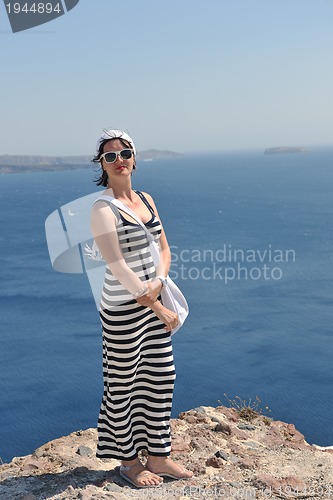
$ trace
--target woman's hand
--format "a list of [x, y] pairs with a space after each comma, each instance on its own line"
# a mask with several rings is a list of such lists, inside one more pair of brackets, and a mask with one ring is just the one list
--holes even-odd
[[152, 309], [160, 320], [165, 324], [165, 328], [168, 333], [170, 331], [177, 326], [179, 322], [178, 315], [161, 304], [161, 302], [157, 301], [152, 308]]
[[141, 305], [151, 308], [153, 304], [157, 301], [157, 299], [159, 296], [161, 291], [162, 285], [161, 281], [158, 279], [156, 279], [150, 282], [144, 282], [147, 287], [147, 291], [142, 295], [136, 298], [136, 301]]
[[145, 282], [145, 286], [147, 287], [147, 291], [142, 295], [136, 298], [136, 300], [139, 304], [150, 308], [154, 311], [157, 316], [165, 325], [166, 331], [170, 331], [178, 325], [179, 321], [178, 315], [172, 311], [163, 306], [161, 302], [157, 300], [160, 294], [162, 287], [162, 283], [158, 278], [150, 282]]

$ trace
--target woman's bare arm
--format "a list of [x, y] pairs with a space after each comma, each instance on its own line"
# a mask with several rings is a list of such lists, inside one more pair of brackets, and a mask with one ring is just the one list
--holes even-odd
[[113, 275], [131, 294], [135, 295], [143, 288], [144, 284], [135, 273], [127, 264], [124, 258], [120, 246], [116, 226], [117, 220], [115, 215], [108, 205], [103, 201], [98, 201], [93, 205], [91, 215], [91, 230], [97, 245], [108, 267], [111, 271]]

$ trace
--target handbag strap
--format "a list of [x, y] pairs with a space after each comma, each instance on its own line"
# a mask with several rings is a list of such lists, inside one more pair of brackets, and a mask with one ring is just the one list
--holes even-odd
[[109, 201], [110, 202], [119, 209], [120, 209], [132, 217], [142, 228], [144, 230], [148, 240], [150, 247], [151, 254], [154, 262], [155, 267], [157, 267], [159, 262], [160, 258], [158, 247], [156, 243], [152, 234], [148, 230], [144, 224], [138, 216], [128, 207], [120, 201], [109, 195], [100, 195], [96, 201], [101, 200]]

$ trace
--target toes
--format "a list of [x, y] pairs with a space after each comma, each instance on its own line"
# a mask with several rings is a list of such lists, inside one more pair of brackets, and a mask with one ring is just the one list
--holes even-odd
[[162, 484], [162, 482], [158, 476], [154, 476], [156, 477], [151, 477], [151, 484], [159, 485], [161, 482]]
[[151, 483], [149, 483], [149, 479], [147, 478], [138, 478], [137, 483], [141, 486], [147, 486]]
[[155, 485], [157, 485], [160, 483], [152, 478], [150, 478], [146, 480], [148, 482], [145, 484], [153, 486]]
[[157, 475], [153, 473], [151, 473], [150, 478], [154, 483], [154, 484], [158, 484], [164, 481], [163, 480], [163, 479]]
[[153, 475], [149, 475], [149, 477], [142, 477], [137, 479], [137, 483], [141, 486], [151, 486], [158, 485], [164, 481], [160, 477], [152, 474]]

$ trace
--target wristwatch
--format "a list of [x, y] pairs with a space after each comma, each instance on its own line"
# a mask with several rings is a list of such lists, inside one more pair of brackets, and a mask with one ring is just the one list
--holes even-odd
[[165, 276], [159, 275], [158, 277], [157, 275], [155, 279], [159, 279], [161, 281], [162, 287], [163, 288], [165, 288], [167, 284], [167, 278]]

